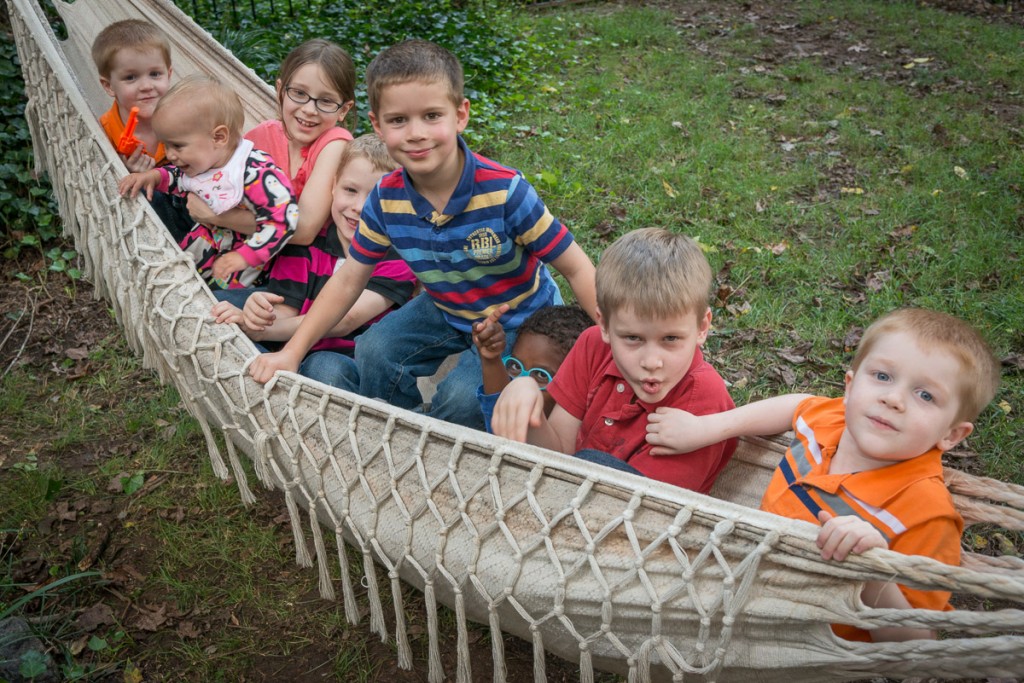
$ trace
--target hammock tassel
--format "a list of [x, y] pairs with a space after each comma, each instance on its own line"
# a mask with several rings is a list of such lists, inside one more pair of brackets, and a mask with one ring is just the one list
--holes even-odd
[[270, 436], [268, 432], [264, 430], [260, 430], [255, 434], [254, 441], [255, 449], [254, 468], [258, 480], [261, 481], [268, 490], [273, 490], [273, 485], [270, 477], [269, 464], [271, 455]]
[[207, 420], [203, 414], [198, 410], [193, 414], [199, 423], [207, 444], [209, 456], [214, 473], [219, 478], [226, 481], [229, 478], [230, 474], [217, 446], [214, 436]]
[[238, 457], [237, 452], [232, 441], [227, 433], [225, 433], [225, 441], [229, 457], [229, 461], [237, 484], [242, 502], [247, 506], [255, 505], [256, 499], [247, 482], [247, 476]]
[[[651, 683], [651, 656], [653, 648], [653, 644], [652, 639], [646, 639], [640, 646], [634, 668], [631, 668], [630, 675], [630, 683]], [[633, 674], [635, 670], [635, 677]]]
[[289, 513], [296, 552], [296, 563], [303, 567], [312, 567], [312, 562], [304, 539], [299, 511], [291, 487], [285, 487], [285, 502]]
[[532, 637], [534, 669], [534, 679], [535, 683], [541, 683], [546, 680], [546, 665], [542, 634], [537, 623], [532, 623], [530, 626]]
[[489, 605], [489, 623], [491, 635], [492, 647], [493, 671], [493, 679], [494, 683], [505, 683], [507, 676], [505, 665], [503, 641], [496, 605]]
[[442, 683], [444, 679], [443, 667], [439, 651], [437, 606], [434, 585], [432, 579], [427, 579], [424, 588], [428, 641], [428, 683]]
[[378, 634], [385, 643], [387, 639], [387, 633], [383, 617], [383, 610], [377, 581], [375, 565], [368, 549], [363, 550], [363, 559], [365, 586], [368, 592], [368, 598], [370, 605], [370, 625], [371, 631]]
[[348, 623], [354, 625], [358, 624], [359, 616], [352, 584], [346, 546], [343, 539], [341, 526], [335, 527], [335, 537], [337, 548], [341, 577], [344, 612]]
[[406, 627], [401, 585], [399, 575], [395, 569], [389, 573], [395, 617], [395, 632], [399, 669], [412, 670], [412, 655]]
[[465, 609], [465, 599], [461, 590], [456, 587], [455, 601], [457, 628], [457, 683], [472, 683], [472, 678], [470, 656], [468, 642], [467, 621]]
[[580, 683], [594, 683], [594, 674], [592, 662], [592, 656], [588, 644], [584, 642], [579, 645], [581, 650], [579, 663], [580, 669]]
[[321, 597], [327, 600], [334, 600], [336, 596], [329, 571], [326, 548], [320, 523], [315, 509], [316, 501], [310, 504], [310, 518], [314, 541], [314, 546], [319, 579], [319, 589]]

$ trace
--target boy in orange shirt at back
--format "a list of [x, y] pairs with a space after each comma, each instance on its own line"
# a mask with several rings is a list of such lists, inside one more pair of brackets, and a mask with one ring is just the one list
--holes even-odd
[[[1000, 364], [980, 335], [963, 321], [940, 312], [912, 308], [896, 310], [870, 325], [845, 376], [845, 396], [833, 398], [794, 394], [765, 399], [722, 413], [699, 416], [668, 409], [652, 417], [649, 440], [659, 446], [657, 453], [684, 453], [720, 439], [744, 435], [770, 435], [792, 428], [795, 437], [772, 477], [760, 507], [769, 512], [822, 525], [817, 540], [823, 559], [844, 560], [848, 554], [879, 547], [906, 554], [927, 556], [950, 565], [960, 565], [962, 520], [943, 481], [942, 454], [973, 433], [973, 421], [994, 396], [1000, 380]], [[949, 592], [920, 590], [887, 582], [867, 581], [860, 599], [870, 607], [950, 610]], [[931, 630], [902, 627], [881, 628], [870, 632], [845, 625], [833, 625], [834, 633], [848, 640], [904, 640], [936, 637]]]
[[166, 37], [154, 24], [141, 20], [129, 19], [110, 24], [97, 35], [92, 46], [92, 56], [97, 68], [102, 87], [114, 100], [110, 109], [100, 117], [100, 122], [115, 148], [121, 138], [133, 107], [138, 107], [137, 122], [134, 135], [141, 143], [130, 155], [121, 155], [130, 172], [145, 172], [164, 160], [164, 150], [151, 126], [151, 119], [158, 101], [168, 89], [172, 72], [170, 46]]

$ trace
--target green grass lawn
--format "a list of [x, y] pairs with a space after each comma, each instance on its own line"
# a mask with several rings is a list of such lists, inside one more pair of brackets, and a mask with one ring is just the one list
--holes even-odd
[[[477, 151], [522, 170], [595, 260], [616, 235], [655, 224], [698, 238], [718, 275], [709, 358], [728, 381], [737, 404], [787, 391], [841, 392], [843, 372], [865, 325], [896, 306], [917, 305], [945, 310], [978, 326], [1004, 361], [1003, 386], [953, 465], [1023, 485], [1024, 403], [1024, 287], [1021, 262], [1024, 202], [1021, 192], [1024, 30], [899, 2], [794, 0], [757, 16], [733, 3], [668, 2], [664, 9], [595, 2], [515, 15], [516, 25], [535, 60], [509, 85], [523, 104], [508, 121], [482, 117], [488, 125], [474, 132]], [[39, 529], [93, 511], [116, 524], [110, 570], [131, 566], [139, 578], [104, 584], [68, 603], [45, 603], [43, 613], [68, 616], [50, 635], [67, 668], [89, 681], [119, 670], [127, 682], [137, 666], [150, 679], [231, 680], [263, 662], [325, 658], [324, 670], [341, 680], [407, 680], [394, 671], [393, 650], [365, 628], [348, 626], [336, 605], [316, 599], [316, 571], [296, 569], [280, 497], [256, 491], [262, 502], [254, 513], [212, 475], [201, 433], [172, 390], [159, 387], [121, 342], [111, 338], [91, 346], [88, 373], [74, 378], [73, 363], [14, 368], [0, 380], [1, 445], [10, 453], [0, 479], [5, 544], [0, 549], [0, 613], [14, 594], [13, 581], [30, 558], [55, 577], [87, 571], [103, 530], [78, 522], [55, 543]], [[111, 589], [143, 609], [163, 608], [177, 631], [141, 632], [130, 609], [88, 641], [72, 619]], [[51, 274], [43, 299], [75, 284]], [[426, 636], [413, 618], [414, 646], [421, 658]], [[1023, 551], [1019, 536], [1001, 537], [1011, 552]]]

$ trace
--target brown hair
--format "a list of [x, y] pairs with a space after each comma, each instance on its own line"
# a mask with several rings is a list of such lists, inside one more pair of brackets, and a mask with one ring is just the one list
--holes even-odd
[[937, 349], [948, 353], [958, 361], [962, 371], [959, 380], [959, 397], [961, 405], [956, 421], [973, 421], [996, 394], [1000, 381], [1000, 363], [982, 336], [972, 327], [962, 320], [946, 313], [921, 308], [905, 308], [893, 311], [874, 322], [864, 333], [850, 367], [855, 372], [879, 339], [886, 335], [901, 332], [911, 334], [924, 348]]
[[[342, 104], [354, 102], [356, 81], [355, 68], [352, 58], [345, 50], [333, 42], [323, 39], [311, 39], [294, 48], [284, 59], [279, 70], [278, 78], [280, 85], [277, 92], [280, 117], [285, 95], [284, 88], [289, 86], [291, 80], [299, 69], [308, 64], [317, 64], [321, 69], [327, 84], [337, 91], [342, 99]], [[351, 107], [342, 122], [350, 129], [354, 129], [356, 122], [355, 107]]]
[[371, 62], [366, 70], [367, 91], [371, 112], [377, 113], [383, 89], [389, 86], [413, 82], [438, 83], [447, 88], [449, 98], [458, 108], [464, 99], [464, 76], [462, 66], [453, 53], [437, 44], [422, 39], [410, 39], [384, 49]]
[[380, 138], [374, 133], [361, 135], [345, 146], [340, 157], [335, 179], [337, 181], [346, 166], [355, 158], [363, 158], [369, 161], [374, 170], [378, 172], [390, 172], [396, 170], [399, 166], [388, 153], [386, 146]]
[[230, 136], [230, 144], [234, 146], [241, 140], [244, 123], [244, 111], [238, 95], [231, 89], [215, 78], [204, 74], [191, 74], [181, 80], [167, 91], [159, 101], [154, 111], [154, 119], [163, 110], [176, 104], [183, 104], [188, 107], [188, 114], [195, 123], [208, 126], [210, 130], [222, 124], [228, 128]]
[[171, 68], [171, 48], [166, 36], [156, 25], [146, 21], [135, 19], [127, 19], [110, 24], [100, 31], [92, 43], [91, 53], [99, 75], [104, 78], [109, 78], [114, 58], [118, 51], [125, 49], [143, 50], [156, 48], [161, 51], [166, 67]]
[[684, 313], [694, 313], [699, 320], [707, 313], [713, 277], [710, 266], [699, 245], [690, 237], [661, 228], [648, 227], [630, 232], [617, 239], [603, 254], [596, 268], [596, 291], [598, 308], [606, 322], [616, 311], [631, 310], [637, 317], [652, 319], [664, 319]]

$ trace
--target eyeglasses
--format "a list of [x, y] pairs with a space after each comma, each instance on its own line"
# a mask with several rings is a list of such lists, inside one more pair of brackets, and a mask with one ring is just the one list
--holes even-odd
[[312, 101], [316, 109], [321, 112], [328, 114], [336, 113], [345, 106], [344, 103], [340, 103], [330, 99], [311, 97], [309, 94], [302, 90], [290, 87], [285, 87], [285, 92], [290, 100], [298, 104], [303, 104]]
[[552, 374], [543, 368], [526, 368], [524, 363], [513, 356], [504, 356], [502, 361], [510, 379], [514, 379], [527, 376], [532, 377], [538, 384], [541, 390], [545, 390], [547, 385], [552, 381]]

